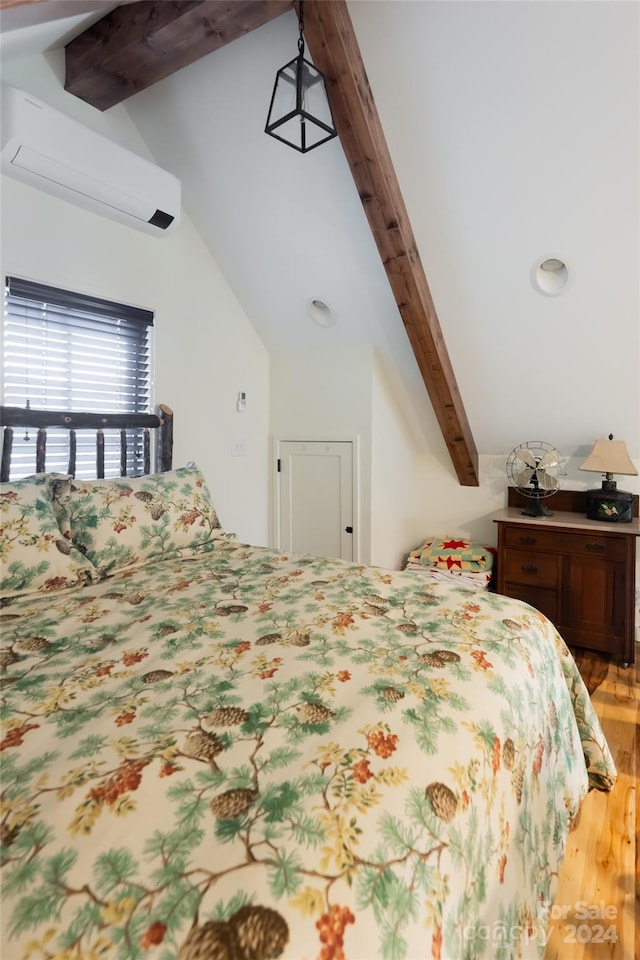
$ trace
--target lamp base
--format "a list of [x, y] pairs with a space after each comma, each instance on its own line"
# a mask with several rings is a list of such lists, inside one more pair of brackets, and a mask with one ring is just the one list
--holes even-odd
[[616, 481], [604, 480], [601, 488], [586, 491], [587, 518], [595, 520], [611, 522], [632, 522], [633, 494], [627, 491], [617, 490]]

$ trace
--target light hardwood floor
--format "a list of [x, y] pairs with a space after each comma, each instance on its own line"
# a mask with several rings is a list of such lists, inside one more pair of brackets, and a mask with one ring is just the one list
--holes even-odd
[[640, 865], [638, 843], [640, 803], [636, 797], [637, 776], [640, 770], [639, 753], [640, 700], [638, 683], [640, 678], [640, 649], [636, 649], [636, 666], [624, 669], [593, 654], [574, 650], [574, 655], [602, 725], [618, 769], [618, 780], [610, 794], [591, 791], [585, 800], [569, 840], [561, 873], [544, 960], [633, 960], [640, 957]]

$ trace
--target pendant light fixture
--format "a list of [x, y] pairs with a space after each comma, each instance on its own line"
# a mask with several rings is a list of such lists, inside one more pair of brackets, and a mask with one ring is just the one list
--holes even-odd
[[303, 0], [299, 0], [299, 23], [298, 56], [278, 70], [269, 109], [265, 132], [303, 153], [307, 152], [337, 136], [329, 103], [326, 92], [324, 75], [304, 57], [305, 47], [303, 33]]

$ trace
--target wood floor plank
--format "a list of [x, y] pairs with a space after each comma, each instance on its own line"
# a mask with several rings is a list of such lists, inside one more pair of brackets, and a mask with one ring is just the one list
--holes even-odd
[[632, 960], [640, 955], [640, 928], [637, 897], [639, 870], [637, 853], [638, 819], [637, 788], [640, 705], [636, 668], [621, 668], [595, 655], [575, 652], [575, 657], [618, 768], [618, 780], [610, 794], [592, 791], [584, 801], [579, 817], [569, 838], [565, 857], [559, 876], [558, 892], [553, 909], [545, 960]]

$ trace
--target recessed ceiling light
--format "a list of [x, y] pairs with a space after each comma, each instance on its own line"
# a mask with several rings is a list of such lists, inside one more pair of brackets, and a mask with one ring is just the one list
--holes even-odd
[[571, 276], [569, 268], [565, 260], [556, 256], [548, 256], [536, 260], [531, 271], [531, 282], [534, 288], [540, 293], [547, 296], [557, 296], [566, 290], [570, 282]]
[[540, 265], [540, 269], [547, 271], [561, 271], [565, 266], [563, 262], [559, 259], [555, 258], [548, 258], [543, 261]]
[[313, 321], [318, 325], [326, 328], [334, 325], [337, 321], [334, 313], [330, 305], [324, 300], [317, 298], [311, 298], [307, 304], [308, 313]]

